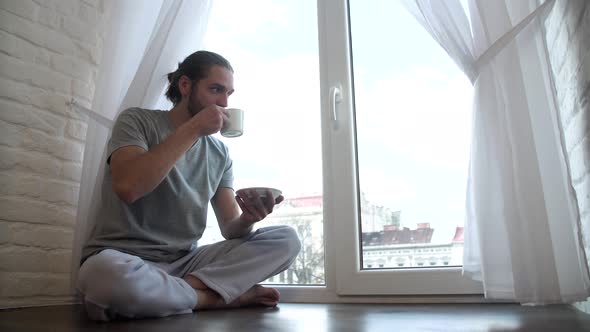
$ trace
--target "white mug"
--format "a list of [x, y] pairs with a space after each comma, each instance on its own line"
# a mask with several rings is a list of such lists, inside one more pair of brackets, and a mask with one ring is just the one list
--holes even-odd
[[229, 138], [242, 136], [243, 132], [243, 120], [244, 114], [243, 110], [236, 108], [229, 108], [225, 110], [228, 112], [228, 119], [224, 121], [223, 125], [221, 129], [221, 135]]

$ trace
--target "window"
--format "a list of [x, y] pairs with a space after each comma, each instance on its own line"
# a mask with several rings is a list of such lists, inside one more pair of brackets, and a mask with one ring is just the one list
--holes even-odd
[[[293, 225], [304, 242], [302, 251], [292, 268], [270, 279], [269, 283], [301, 286], [280, 288], [283, 299], [319, 299], [321, 295], [452, 294], [481, 293], [481, 285], [461, 276], [462, 239], [456, 236], [461, 226], [469, 142], [470, 84], [448, 57], [396, 0], [377, 0], [368, 5], [358, 0], [313, 1], [309, 0], [265, 0], [257, 6], [238, 0], [216, 0], [213, 6], [205, 41], [205, 48], [227, 56], [235, 68], [235, 93], [229, 105], [245, 109], [244, 136], [232, 139], [221, 138], [228, 146], [234, 162], [236, 189], [249, 186], [267, 186], [281, 189], [286, 199], [261, 226], [277, 223]], [[211, 222], [205, 240], [215, 240], [216, 224]], [[448, 260], [438, 257], [437, 249], [449, 248]]]
[[[481, 285], [461, 276], [460, 266], [450, 267], [437, 258], [429, 259], [441, 247], [462, 247], [461, 233], [469, 153], [471, 100], [472, 88], [469, 81], [440, 47], [405, 9], [400, 1], [376, 0], [369, 5], [359, 0], [319, 2], [320, 17], [325, 17], [327, 22], [320, 22], [320, 45], [323, 97], [328, 113], [324, 113], [327, 150], [324, 160], [330, 196], [326, 195], [327, 219], [338, 220], [338, 227], [327, 227], [336, 234], [337, 292], [342, 295], [383, 294], [420, 294], [481, 293]], [[395, 268], [384, 270], [362, 259], [364, 251], [385, 246], [391, 246], [416, 253], [410, 262], [397, 272]], [[457, 249], [451, 253], [460, 265], [463, 250]], [[339, 207], [331, 211], [329, 206]], [[441, 282], [426, 282], [433, 279]]]
[[[397, 244], [411, 246], [421, 243], [425, 248], [417, 252], [431, 252], [442, 250], [429, 247], [441, 244], [451, 245], [457, 228], [462, 227], [469, 152], [471, 85], [468, 80], [447, 55], [398, 1], [375, 1], [370, 7], [358, 0], [350, 0], [350, 19], [354, 122], [356, 130], [360, 200], [362, 233], [383, 232], [379, 245]], [[362, 247], [364, 251], [370, 248], [369, 244]], [[373, 212], [369, 219], [367, 209]]]

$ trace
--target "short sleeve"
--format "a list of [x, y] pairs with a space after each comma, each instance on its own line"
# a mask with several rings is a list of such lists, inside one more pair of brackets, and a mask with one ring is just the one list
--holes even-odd
[[147, 151], [149, 146], [148, 141], [148, 129], [144, 120], [141, 115], [141, 109], [132, 108], [122, 111], [114, 125], [107, 152], [108, 156], [107, 162], [110, 163], [110, 157], [113, 152], [122, 147], [127, 146], [138, 146]]

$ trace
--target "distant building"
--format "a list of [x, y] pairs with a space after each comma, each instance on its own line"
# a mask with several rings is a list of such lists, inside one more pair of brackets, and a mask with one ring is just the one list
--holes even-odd
[[321, 250], [323, 256], [323, 201], [322, 196], [318, 195], [293, 198], [284, 200], [280, 205], [276, 206], [272, 214], [261, 224], [256, 226], [261, 227], [272, 225], [290, 225], [297, 231], [300, 237], [305, 236], [300, 240], [313, 243], [314, 248], [322, 248], [316, 250]]
[[[463, 254], [463, 227], [456, 227], [454, 236], [444, 243], [431, 243], [435, 229], [430, 227], [430, 223], [418, 223], [416, 228], [401, 227], [401, 211], [382, 206], [372, 205], [362, 194], [361, 201], [362, 248], [362, 266], [366, 269], [393, 268], [410, 268], [448, 266], [461, 266]], [[297, 259], [289, 269], [271, 278], [266, 282], [284, 284], [321, 284], [325, 283], [324, 276], [323, 199], [322, 195], [310, 195], [285, 199], [264, 222], [256, 225], [258, 227], [280, 224], [290, 225], [296, 230], [302, 241], [303, 247], [301, 252]]]
[[461, 266], [463, 255], [463, 227], [456, 227], [455, 234], [451, 240], [450, 238], [448, 243], [434, 244], [430, 243], [434, 231], [428, 223], [423, 223], [413, 230], [406, 228], [400, 230], [392, 227], [387, 228], [380, 232], [366, 233], [362, 233], [363, 249], [363, 268], [401, 268], [437, 266]]
[[418, 225], [418, 229], [411, 230], [406, 227], [399, 229], [398, 226], [390, 225], [384, 226], [383, 230], [378, 232], [362, 232], [362, 243], [363, 247], [370, 246], [395, 245], [396, 244], [423, 244], [430, 243], [434, 231], [427, 222]]
[[393, 211], [387, 207], [372, 204], [367, 200], [365, 195], [361, 193], [361, 220], [362, 232], [378, 232], [389, 226], [400, 227], [401, 211]]

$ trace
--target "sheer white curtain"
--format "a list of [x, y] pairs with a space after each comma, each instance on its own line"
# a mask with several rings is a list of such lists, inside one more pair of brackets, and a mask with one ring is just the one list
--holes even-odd
[[121, 111], [131, 106], [166, 109], [170, 107], [163, 95], [167, 82], [166, 74], [176, 69], [178, 62], [201, 47], [202, 38], [206, 28], [211, 5], [210, 0], [172, 0], [154, 1], [132, 0], [106, 0], [105, 9], [110, 18], [104, 40], [95, 93], [91, 110], [86, 110], [73, 100], [72, 107], [89, 114], [89, 120], [83, 165], [72, 257], [72, 288], [76, 285], [81, 249], [93, 226], [92, 217], [100, 206], [101, 195], [100, 190], [105, 163], [106, 144], [114, 121]]
[[580, 220], [576, 195], [572, 187], [564, 141], [549, 63], [543, 21], [556, 0], [525, 0], [469, 0], [470, 23], [459, 0], [406, 0], [406, 7], [433, 37], [449, 54], [474, 84], [473, 129], [467, 196], [465, 231], [464, 274], [483, 282], [486, 298], [508, 299], [523, 303], [540, 304], [572, 302], [586, 299], [590, 294], [590, 283], [587, 264], [580, 234]]

